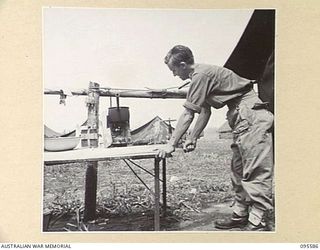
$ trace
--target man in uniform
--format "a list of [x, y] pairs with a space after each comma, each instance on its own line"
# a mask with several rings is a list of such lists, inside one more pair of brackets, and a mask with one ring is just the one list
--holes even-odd
[[233, 213], [228, 219], [216, 221], [215, 227], [221, 229], [244, 228], [248, 230], [259, 231], [267, 230], [265, 215], [273, 208], [272, 201], [272, 187], [273, 163], [270, 159], [272, 140], [269, 131], [273, 124], [273, 115], [266, 108], [266, 104], [262, 102], [252, 88], [253, 81], [243, 78], [227, 68], [203, 64], [195, 64], [192, 52], [187, 46], [177, 45], [170, 50], [165, 58], [165, 62], [175, 77], [179, 76], [182, 80], [191, 79], [190, 87], [188, 91], [186, 101], [183, 105], [185, 109], [179, 119], [173, 135], [165, 149], [158, 152], [158, 157], [163, 158], [174, 151], [180, 139], [190, 126], [194, 118], [194, 113], [199, 113], [198, 118], [189, 139], [185, 142], [184, 149], [188, 152], [195, 150], [197, 139], [206, 126], [211, 115], [211, 107], [218, 109], [227, 105], [229, 109], [227, 113], [228, 122], [233, 131], [233, 142], [231, 146], [233, 153], [231, 165], [231, 178], [235, 194], [235, 203], [233, 207]]

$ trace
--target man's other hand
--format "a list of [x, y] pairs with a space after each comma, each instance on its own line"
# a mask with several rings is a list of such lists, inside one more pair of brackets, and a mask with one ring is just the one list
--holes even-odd
[[160, 158], [164, 159], [168, 153], [169, 154], [170, 154], [174, 152], [175, 150], [174, 146], [173, 146], [169, 144], [167, 144], [163, 149], [159, 149], [157, 152], [157, 157]]
[[190, 152], [194, 150], [195, 150], [196, 146], [196, 140], [187, 139], [184, 144], [183, 147], [184, 152]]

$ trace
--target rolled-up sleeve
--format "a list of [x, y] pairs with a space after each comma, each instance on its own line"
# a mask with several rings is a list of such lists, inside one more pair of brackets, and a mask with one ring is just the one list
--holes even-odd
[[187, 94], [186, 102], [182, 105], [186, 108], [191, 110], [197, 113], [200, 113], [202, 107], [206, 107], [208, 106], [205, 101], [208, 94], [210, 82], [210, 78], [206, 75], [201, 73], [196, 73], [198, 74], [193, 75], [189, 90]]

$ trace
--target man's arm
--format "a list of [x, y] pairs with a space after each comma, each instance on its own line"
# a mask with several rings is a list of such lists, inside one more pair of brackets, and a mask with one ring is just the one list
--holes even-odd
[[199, 137], [201, 133], [206, 126], [209, 120], [211, 115], [211, 111], [210, 107], [206, 108], [204, 108], [202, 107], [193, 130], [192, 131], [189, 138], [186, 141], [184, 145], [184, 151], [187, 152], [193, 151], [195, 149], [197, 140]]
[[184, 111], [181, 115], [179, 119], [175, 129], [171, 138], [169, 142], [169, 144], [173, 146], [174, 147], [176, 147], [179, 141], [185, 132], [187, 131], [191, 124], [194, 118], [194, 111], [191, 110], [187, 108], [186, 107]]
[[189, 139], [196, 140], [198, 139], [201, 133], [206, 126], [209, 120], [211, 115], [211, 111], [210, 107], [206, 108], [203, 108], [202, 106], [201, 111], [198, 117], [193, 130], [192, 131]]
[[182, 136], [187, 130], [190, 126], [193, 120], [194, 116], [194, 111], [193, 111], [189, 109], [187, 107], [181, 115], [179, 119], [173, 134], [170, 140], [165, 149], [161, 150], [159, 150], [157, 154], [159, 158], [165, 158], [167, 154], [171, 154], [174, 150]]

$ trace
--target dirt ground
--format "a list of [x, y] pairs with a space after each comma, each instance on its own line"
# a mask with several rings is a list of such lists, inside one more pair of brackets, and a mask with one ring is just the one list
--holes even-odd
[[[114, 161], [110, 162], [99, 162], [98, 173], [97, 202], [97, 219], [86, 223], [82, 222], [84, 201], [85, 164], [70, 164], [50, 166], [44, 166], [44, 195], [43, 205], [44, 217], [44, 231], [54, 232], [59, 231], [152, 231], [154, 222], [153, 211], [153, 197], [135, 176], [123, 161]], [[216, 133], [201, 139], [198, 144], [196, 151], [186, 154], [179, 150], [175, 152], [173, 157], [167, 160], [167, 202], [168, 206], [166, 216], [161, 215], [161, 231], [217, 231], [214, 227], [214, 220], [228, 217], [232, 211], [231, 205], [233, 200], [233, 193], [230, 180], [230, 163], [231, 157], [230, 140], [218, 140]], [[135, 171], [152, 190], [153, 188], [153, 177], [133, 165]], [[153, 173], [153, 161], [148, 160], [134, 161]], [[274, 219], [273, 212], [271, 212], [270, 221], [270, 230], [274, 231]]]

